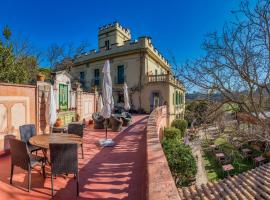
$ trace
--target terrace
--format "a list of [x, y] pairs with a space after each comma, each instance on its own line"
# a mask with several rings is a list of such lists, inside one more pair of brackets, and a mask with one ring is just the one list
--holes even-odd
[[[148, 116], [144, 115], [133, 116], [133, 123], [128, 127], [119, 133], [113, 132], [109, 132], [109, 138], [112, 138], [116, 143], [116, 147], [101, 148], [98, 143], [99, 139], [104, 138], [104, 130], [99, 130], [95, 129], [91, 126], [85, 127], [84, 138], [84, 158], [83, 160], [80, 153], [79, 158], [80, 197], [77, 199], [145, 199], [146, 189], [146, 128]], [[0, 157], [1, 166], [0, 177], [0, 195], [2, 199], [51, 199], [50, 167], [46, 165], [46, 180], [39, 173], [39, 168], [32, 171], [32, 188], [30, 192], [27, 191], [27, 172], [19, 168], [15, 167], [13, 179], [13, 185], [9, 185], [10, 169], [10, 155]], [[55, 193], [54, 199], [76, 199], [76, 182], [72, 175], [67, 176], [58, 176], [54, 179]]]

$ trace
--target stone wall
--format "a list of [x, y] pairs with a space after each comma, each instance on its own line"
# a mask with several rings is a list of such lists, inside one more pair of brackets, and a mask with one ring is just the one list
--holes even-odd
[[147, 127], [147, 200], [155, 200], [159, 199], [166, 200], [180, 200], [180, 195], [179, 197], [178, 191], [172, 176], [165, 156], [161, 145], [160, 141], [163, 136], [163, 130], [167, 125], [168, 120], [167, 119], [167, 106], [161, 106], [152, 111], [149, 117]]
[[0, 153], [3, 153], [9, 149], [8, 138], [13, 137], [19, 138], [19, 126], [28, 123], [36, 124], [37, 119], [36, 110], [36, 86], [30, 85], [24, 85], [4, 83], [0, 83]]

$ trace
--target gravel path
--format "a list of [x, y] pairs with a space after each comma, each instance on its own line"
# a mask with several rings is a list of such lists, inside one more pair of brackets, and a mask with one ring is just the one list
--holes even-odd
[[200, 137], [191, 142], [191, 144], [192, 152], [197, 161], [197, 168], [196, 181], [196, 185], [200, 186], [198, 185], [204, 184], [208, 182], [207, 176], [205, 170], [205, 168], [202, 156], [201, 142], [203, 135], [203, 131], [200, 131], [199, 133]]

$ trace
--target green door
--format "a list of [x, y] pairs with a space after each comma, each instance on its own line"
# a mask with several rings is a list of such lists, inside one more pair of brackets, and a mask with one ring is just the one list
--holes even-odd
[[64, 111], [68, 110], [68, 85], [63, 84], [59, 84], [59, 107], [60, 111]]

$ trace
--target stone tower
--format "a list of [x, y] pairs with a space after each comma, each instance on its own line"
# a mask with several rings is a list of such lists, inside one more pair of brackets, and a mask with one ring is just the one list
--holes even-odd
[[116, 23], [106, 25], [99, 28], [98, 37], [98, 46], [100, 50], [107, 50], [111, 49], [115, 47], [124, 45], [124, 42], [130, 40], [131, 38], [131, 34], [129, 29], [122, 27], [118, 22], [114, 22]]

